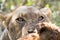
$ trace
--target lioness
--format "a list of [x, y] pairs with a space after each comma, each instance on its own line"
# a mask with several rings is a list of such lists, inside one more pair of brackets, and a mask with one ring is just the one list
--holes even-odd
[[[13, 12], [6, 15], [2, 15], [0, 14], [0, 20], [2, 20], [2, 23], [4, 25], [5, 28], [5, 31], [3, 32], [3, 36], [1, 37], [1, 40], [17, 40], [20, 37], [27, 35], [27, 34], [34, 32], [33, 30], [34, 30], [34, 27], [33, 27], [36, 24], [40, 22], [44, 22], [44, 21], [47, 21], [48, 22], [49, 20], [48, 21], [46, 15], [43, 14], [39, 9], [36, 8], [31, 6], [22, 6], [17, 8], [16, 10], [13, 11]], [[29, 27], [26, 27], [27, 25], [29, 25]], [[25, 26], [27, 30], [25, 30]], [[31, 30], [31, 28], [33, 28], [33, 30]], [[47, 11], [46, 12], [43, 12], [46, 13]], [[30, 29], [30, 30], [29, 30]]]

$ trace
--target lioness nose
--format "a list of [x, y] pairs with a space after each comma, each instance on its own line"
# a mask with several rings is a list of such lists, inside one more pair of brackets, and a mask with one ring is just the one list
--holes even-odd
[[29, 29], [28, 32], [29, 33], [34, 33], [34, 30], [33, 29]]

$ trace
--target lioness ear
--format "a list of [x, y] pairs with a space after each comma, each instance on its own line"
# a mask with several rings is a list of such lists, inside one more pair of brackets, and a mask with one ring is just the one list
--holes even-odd
[[9, 13], [5, 15], [1, 14], [0, 15], [0, 22], [4, 23], [3, 22], [3, 20], [5, 24], [8, 25], [13, 14], [14, 13]]
[[11, 13], [5, 15], [1, 14], [0, 15], [0, 21], [6, 21], [10, 20], [10, 19], [13, 14]]
[[0, 21], [4, 21], [5, 19], [5, 18], [1, 13], [0, 15]]
[[40, 12], [42, 12], [42, 14], [47, 15], [45, 16], [50, 17], [52, 12], [49, 8], [44, 8], [40, 9]]

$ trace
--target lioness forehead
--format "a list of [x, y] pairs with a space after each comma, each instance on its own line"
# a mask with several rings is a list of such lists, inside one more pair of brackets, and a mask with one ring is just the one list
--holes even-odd
[[22, 6], [16, 9], [18, 10], [15, 10], [14, 15], [12, 17], [12, 21], [13, 23], [15, 19], [19, 17], [21, 17], [25, 19], [26, 20], [34, 19], [32, 20], [39, 18], [37, 17], [41, 16], [40, 12], [37, 8], [30, 6]]
[[36, 7], [30, 6], [22, 6], [16, 9], [18, 10], [15, 12], [17, 12], [23, 13], [24, 10], [24, 13], [30, 12], [32, 11], [36, 13], [39, 11]]

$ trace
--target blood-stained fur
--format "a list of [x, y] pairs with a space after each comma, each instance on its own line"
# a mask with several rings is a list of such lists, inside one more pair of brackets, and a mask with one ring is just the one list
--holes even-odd
[[33, 33], [29, 34], [18, 39], [16, 40], [40, 40], [40, 38], [38, 34], [36, 33]]
[[40, 23], [38, 24], [40, 28], [40, 31], [39, 32], [41, 40], [60, 40], [60, 28], [58, 27], [54, 24], [46, 22], [42, 22], [44, 23]]
[[[14, 11], [13, 12], [6, 15], [0, 15], [0, 20], [2, 20], [2, 22], [4, 26], [4, 27], [7, 31], [6, 35], [7, 33], [7, 35], [2, 37], [2, 40], [7, 40], [9, 40], [9, 39], [7, 39], [9, 36], [10, 39], [10, 40], [15, 40], [17, 40], [19, 37], [27, 35], [30, 33], [34, 32], [34, 28], [35, 30], [34, 25], [35, 25], [40, 22], [45, 22], [43, 21], [49, 22], [49, 20], [47, 20], [46, 14], [45, 16], [42, 12], [44, 11], [40, 12], [40, 10], [35, 7], [29, 6], [22, 6], [20, 7], [19, 7]], [[44, 12], [47, 13], [47, 12], [48, 11]], [[6, 37], [7, 38], [6, 39], [4, 38]], [[43, 14], [43, 15], [42, 16], [42, 14]], [[32, 29], [32, 30], [31, 31], [31, 29]]]

